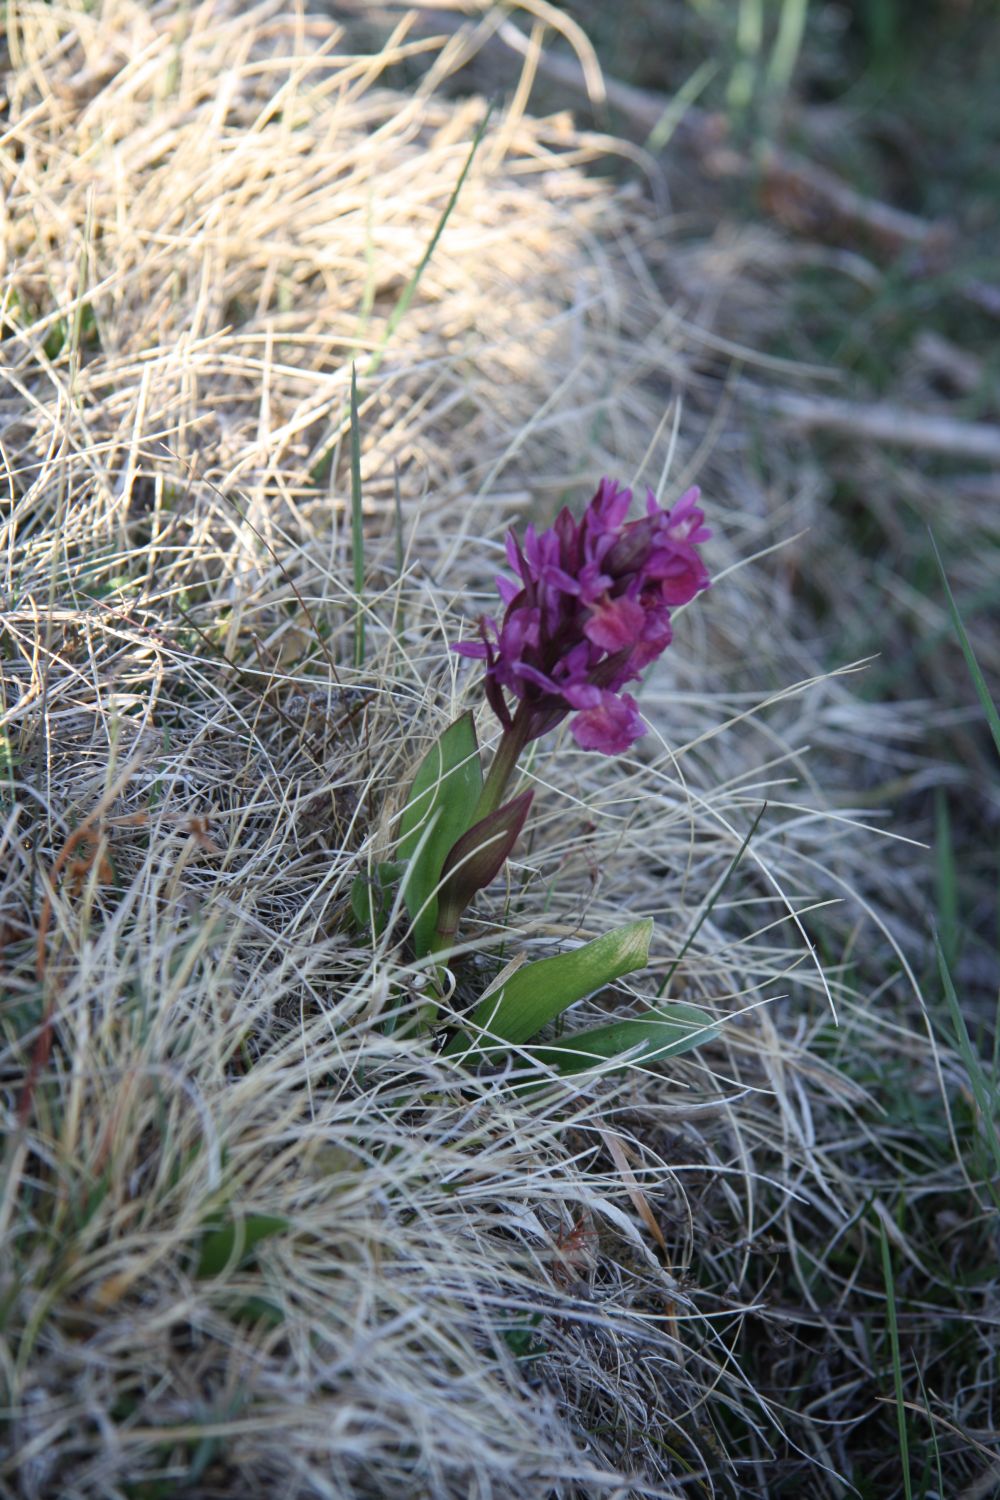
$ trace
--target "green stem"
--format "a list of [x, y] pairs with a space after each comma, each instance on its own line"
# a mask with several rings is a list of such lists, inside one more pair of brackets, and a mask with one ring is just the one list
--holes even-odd
[[[518, 759], [529, 738], [530, 712], [523, 702], [519, 707], [509, 728], [504, 731], [483, 786], [481, 794], [470, 822], [470, 827], [500, 806], [508, 784], [517, 766]], [[451, 946], [455, 938], [461, 912], [441, 913], [434, 936], [431, 951], [436, 952]]]
[[475, 823], [500, 806], [508, 783], [516, 767], [520, 755], [529, 739], [530, 714], [526, 710], [526, 705], [521, 703], [509, 728], [505, 730], [485, 781], [471, 822]]

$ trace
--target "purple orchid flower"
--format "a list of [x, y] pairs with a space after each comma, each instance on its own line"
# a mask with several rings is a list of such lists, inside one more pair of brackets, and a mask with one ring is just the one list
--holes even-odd
[[[697, 547], [709, 538], [696, 487], [686, 492], [670, 510], [661, 507], [650, 490], [644, 518], [626, 521], [633, 493], [604, 478], [579, 523], [565, 507], [551, 528], [539, 534], [528, 524], [522, 544], [512, 530], [507, 537], [507, 559], [516, 578], [498, 577], [497, 586], [505, 611], [502, 624], [487, 615], [480, 618], [480, 639], [451, 646], [458, 654], [486, 661], [485, 693], [505, 732], [497, 760], [513, 764], [523, 746], [574, 714], [570, 729], [580, 747], [610, 755], [624, 752], [647, 730], [633, 698], [620, 690], [661, 654], [672, 639], [670, 612], [710, 584]], [[512, 715], [506, 694], [520, 702]], [[507, 767], [497, 766], [498, 780], [505, 780]]]

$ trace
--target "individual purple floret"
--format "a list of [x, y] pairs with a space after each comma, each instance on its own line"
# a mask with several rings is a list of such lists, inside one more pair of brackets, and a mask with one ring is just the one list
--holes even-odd
[[[694, 487], [667, 511], [649, 490], [645, 516], [632, 522], [625, 521], [633, 494], [605, 477], [579, 523], [565, 507], [551, 528], [539, 534], [528, 524], [522, 545], [512, 530], [507, 539], [507, 558], [517, 579], [497, 578], [497, 587], [505, 608], [502, 624], [487, 616], [480, 617], [480, 640], [456, 644], [451, 648], [463, 656], [486, 660], [486, 696], [504, 728], [512, 755], [573, 712], [571, 730], [580, 747], [613, 755], [627, 750], [646, 730], [634, 699], [620, 690], [661, 654], [671, 640], [670, 612], [710, 584], [697, 547], [710, 536]], [[505, 694], [520, 700], [513, 716]]]

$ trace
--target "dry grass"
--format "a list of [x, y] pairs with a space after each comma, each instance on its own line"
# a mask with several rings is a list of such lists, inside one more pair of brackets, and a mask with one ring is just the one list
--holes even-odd
[[[950, 1051], [929, 1052], [916, 987], [873, 903], [900, 876], [840, 793], [832, 812], [821, 786], [846, 786], [852, 753], [897, 764], [847, 678], [823, 675], [791, 593], [808, 541], [754, 564], [820, 503], [814, 475], [782, 506], [747, 471], [699, 377], [700, 323], [667, 304], [650, 269], [651, 210], [583, 170], [605, 147], [563, 119], [498, 112], [409, 311], [384, 348], [387, 320], [439, 222], [484, 109], [439, 95], [456, 55], [401, 27], [369, 53], [318, 15], [206, 3], [184, 12], [111, 0], [98, 8], [20, 3], [10, 8], [2, 302], [8, 387], [3, 399], [2, 873], [3, 1269], [0, 1273], [1, 1493], [12, 1496], [554, 1496], [843, 1493], [847, 1438], [877, 1407], [808, 1406], [831, 1368], [863, 1362], [851, 1273], [831, 1269], [821, 1298], [797, 1246], [828, 1270], [837, 1244], [872, 1234], [871, 1096], [830, 1023], [836, 1007], [854, 1045], [911, 1058], [924, 1096], [959, 1077]], [[714, 526], [714, 595], [678, 621], [678, 642], [642, 700], [655, 730], [635, 757], [612, 765], [551, 736], [530, 767], [539, 798], [509, 885], [480, 903], [453, 999], [460, 1009], [509, 951], [551, 952], [635, 915], [657, 918], [650, 995], [767, 799], [762, 827], [670, 986], [727, 1020], [722, 1041], [671, 1066], [523, 1097], [379, 1028], [389, 1000], [419, 1004], [425, 979], [398, 930], [372, 944], [346, 920], [349, 883], [392, 843], [392, 817], [419, 750], [476, 692], [446, 643], [479, 607], [506, 524], [638, 470], [674, 492], [702, 474]], [[345, 433], [351, 361], [363, 380], [366, 660], [356, 668]], [[773, 1387], [762, 1389], [760, 1349], [773, 1351]]]

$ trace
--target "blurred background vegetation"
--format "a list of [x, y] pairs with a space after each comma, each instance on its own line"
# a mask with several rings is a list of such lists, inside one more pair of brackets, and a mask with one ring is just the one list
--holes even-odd
[[[762, 225], [784, 244], [778, 275], [747, 268], [763, 284], [766, 306], [734, 311], [728, 332], [745, 333], [756, 352], [801, 364], [807, 388], [813, 367], [826, 366], [836, 379], [815, 391], [884, 412], [887, 431], [872, 442], [847, 423], [803, 425], [792, 435], [761, 426], [762, 465], [783, 447], [782, 459], [823, 470], [840, 543], [826, 590], [804, 580], [831, 667], [862, 656], [878, 656], [857, 687], [870, 701], [924, 702], [928, 757], [954, 766], [954, 788], [931, 796], [919, 775], [904, 792], [903, 818], [961, 843], [958, 882], [944, 902], [962, 930], [949, 935], [953, 952], [966, 947], [967, 977], [992, 1015], [997, 979], [997, 766], [949, 623], [931, 528], [994, 697], [1000, 682], [1000, 337], [1000, 87], [1000, 7], [991, 0], [639, 0], [612, 7], [594, 0], [570, 0], [558, 7], [590, 36], [610, 86], [594, 119], [662, 153], [670, 205], [680, 237], [724, 239]], [[941, 446], [931, 445], [926, 422], [942, 421]], [[910, 425], [905, 441], [893, 442], [893, 423]], [[940, 898], [942, 850], [934, 852]], [[642, 92], [616, 91], [614, 79]]]
[[[899, 711], [892, 773], [870, 760], [861, 773], [868, 802], [929, 847], [916, 883], [934, 891], [935, 918], [990, 1045], [996, 1033], [1000, 795], [995, 754], [953, 629], [935, 543], [994, 698], [1000, 685], [1000, 255], [996, 249], [1000, 214], [1000, 5], [983, 0], [631, 0], [613, 7], [602, 0], [541, 1], [516, 10], [488, 45], [477, 44], [453, 86], [507, 100], [528, 57], [532, 113], [566, 109], [612, 139], [624, 136], [637, 148], [607, 166], [660, 204], [665, 240], [643, 252], [683, 318], [712, 331], [684, 400], [718, 415], [718, 432], [744, 446], [748, 503], [769, 506], [778, 542], [808, 527], [785, 551], [780, 584], [792, 594], [797, 624], [830, 669], [871, 657], [854, 688], [864, 701]], [[937, 980], [927, 912], [920, 912], [924, 974]], [[447, 13], [427, 10], [427, 26], [440, 30]], [[710, 451], [701, 478], [710, 491], [713, 477]], [[858, 766], [846, 771], [857, 806]], [[604, 83], [587, 66], [588, 40]]]

